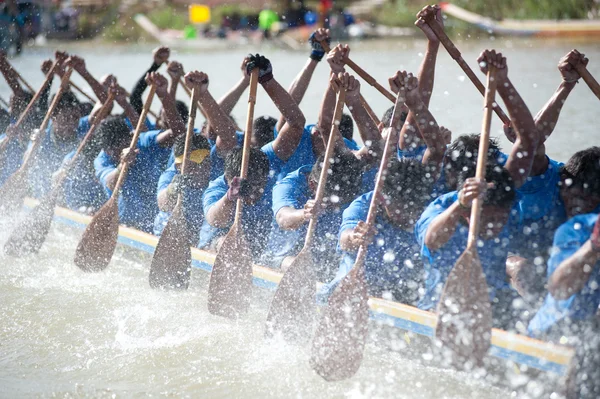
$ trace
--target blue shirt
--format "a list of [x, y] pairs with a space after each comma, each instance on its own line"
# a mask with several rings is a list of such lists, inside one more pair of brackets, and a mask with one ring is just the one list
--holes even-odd
[[[198, 189], [196, 188], [189, 188], [183, 191], [183, 205], [184, 215], [191, 233], [190, 239], [193, 243], [197, 242], [200, 229], [204, 220], [204, 216], [202, 206], [202, 198], [205, 188]], [[174, 163], [162, 173], [159, 179], [157, 189], [157, 196], [164, 190], [166, 190], [175, 176], [180, 174]], [[160, 236], [171, 215], [171, 212], [159, 211], [154, 222], [154, 234]]]
[[[161, 131], [156, 130], [141, 134], [138, 140], [137, 147], [139, 151], [135, 161], [131, 166], [119, 197], [119, 215], [121, 223], [141, 230], [150, 233], [152, 232], [155, 216], [159, 212], [156, 197], [157, 184], [162, 172], [165, 168], [172, 148], [162, 148], [156, 141]], [[102, 150], [94, 162], [96, 174], [108, 195], [112, 195], [112, 191], [107, 186], [107, 176], [118, 167], [118, 163], [110, 157]]]
[[[85, 213], [94, 213], [104, 204], [108, 197], [102, 186], [96, 177], [93, 164], [87, 162], [83, 156], [79, 156], [73, 168], [67, 176], [63, 184], [63, 196], [64, 204], [70, 209], [77, 211], [82, 211]], [[76, 150], [73, 150], [63, 158], [63, 167], [67, 166], [74, 157]]]
[[[284, 163], [277, 155], [273, 148], [273, 141], [262, 147], [262, 151], [266, 154], [270, 164], [270, 169], [269, 173], [262, 197], [253, 205], [243, 205], [242, 224], [247, 236], [253, 238], [248, 240], [250, 246], [255, 259], [259, 258], [265, 247], [269, 232], [273, 221], [273, 217], [271, 209], [272, 205], [272, 189], [276, 182], [276, 178]], [[213, 205], [225, 196], [229, 187], [223, 174], [215, 180], [211, 181], [203, 196], [203, 207], [205, 216]], [[230, 225], [226, 228], [219, 228], [212, 226], [205, 219], [200, 234], [199, 248], [209, 248], [214, 241], [228, 232]]]
[[415, 159], [419, 161], [422, 161], [424, 155], [427, 149], [427, 145], [423, 145], [418, 147], [414, 147], [410, 146], [410, 147], [404, 150], [397, 148], [397, 154], [399, 160], [404, 158], [409, 159]]
[[542, 175], [528, 177], [524, 185], [517, 190], [521, 196], [519, 203], [519, 209], [522, 221], [522, 227], [513, 233], [519, 245], [515, 248], [519, 255], [532, 260], [539, 256], [545, 259], [549, 257], [555, 232], [567, 219], [565, 207], [560, 194], [560, 172], [563, 164], [559, 162], [549, 159], [548, 168]]
[[[317, 160], [313, 151], [312, 136], [311, 132], [315, 124], [311, 125], [307, 125], [304, 130], [300, 141], [293, 155], [290, 157], [277, 176], [277, 181], [279, 181], [286, 177], [290, 173], [297, 170], [304, 165], [313, 165]], [[359, 147], [354, 142], [343, 138], [344, 142], [349, 149], [355, 151], [359, 150]], [[278, 137], [276, 133], [274, 137]]]
[[[342, 213], [349, 204], [344, 204], [335, 208], [325, 208], [324, 212], [319, 215], [313, 240], [313, 253], [314, 259], [318, 259], [320, 268], [325, 274], [336, 269], [340, 258], [336, 251], [337, 241], [337, 232], [342, 219]], [[301, 210], [309, 199], [314, 198], [314, 194], [308, 185], [308, 178], [313, 165], [306, 165], [291, 173], [275, 185], [272, 196], [273, 200], [272, 209], [274, 217], [284, 206]], [[267, 247], [261, 259], [261, 263], [274, 268], [279, 268], [284, 258], [288, 256], [294, 256], [298, 254], [304, 245], [308, 223], [304, 224], [298, 230], [283, 230], [274, 222], [269, 238]]]
[[[385, 210], [381, 209], [375, 220], [375, 227], [377, 231], [372, 243], [368, 248], [365, 260], [366, 278], [372, 295], [380, 296], [383, 291], [389, 291], [403, 297], [412, 295], [416, 300], [418, 290], [422, 282], [423, 267], [420, 257], [420, 249], [413, 232], [404, 230], [390, 223], [384, 215]], [[373, 191], [362, 195], [353, 201], [343, 213], [343, 218], [339, 231], [339, 239], [344, 231], [354, 229], [360, 221], [366, 221], [369, 209], [373, 196]], [[343, 255], [338, 272], [333, 281], [325, 286], [321, 291], [320, 295], [332, 292], [336, 285], [348, 274], [355, 264], [357, 252], [348, 252], [340, 250]]]
[[[432, 251], [424, 244], [427, 230], [432, 221], [452, 205], [458, 198], [458, 193], [454, 191], [440, 196], [426, 208], [415, 226], [415, 233], [420, 246], [426, 272], [425, 295], [419, 304], [420, 309], [432, 309], [436, 305], [447, 277], [458, 259], [466, 249], [468, 236], [468, 225], [459, 223], [454, 234], [445, 245], [436, 251]], [[478, 239], [479, 255], [489, 288], [491, 298], [495, 298], [495, 291], [509, 289], [506, 272], [506, 262], [511, 243], [510, 234], [513, 225], [518, 223], [518, 208], [515, 204], [508, 222], [498, 236], [489, 240]]]
[[[530, 322], [528, 328], [530, 335], [538, 336], [547, 331], [560, 320], [567, 319], [574, 321], [589, 319], [595, 315], [600, 304], [600, 261], [594, 265], [589, 279], [581, 291], [564, 300], [558, 300], [547, 294], [544, 303]], [[555, 234], [551, 256], [548, 262], [548, 278], [552, 275], [562, 262], [573, 256], [590, 237], [598, 217], [597, 213], [575, 216], [559, 227]]]

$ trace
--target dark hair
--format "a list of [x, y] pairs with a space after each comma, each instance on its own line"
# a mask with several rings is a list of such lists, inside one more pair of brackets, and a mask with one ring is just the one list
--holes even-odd
[[[205, 149], [210, 150], [210, 146], [207, 139], [203, 136], [199, 134], [193, 134], [191, 138], [190, 147], [190, 152], [199, 149]], [[186, 135], [182, 134], [177, 137], [174, 142], [173, 147], [174, 156], [178, 157], [183, 155], [185, 149]]]
[[107, 116], [99, 125], [94, 135], [94, 141], [98, 148], [105, 149], [111, 147], [119, 147], [131, 139], [131, 130], [124, 117], [120, 115]]
[[175, 101], [176, 108], [182, 119], [186, 126], [189, 118], [189, 110], [187, 105], [183, 101], [177, 100]]
[[94, 107], [94, 104], [90, 102], [81, 102], [79, 106], [81, 111], [81, 115], [85, 116], [90, 114], [92, 111]]
[[351, 116], [345, 113], [343, 113], [341, 118], [339, 128], [339, 130], [342, 136], [343, 137], [348, 140], [353, 140], [354, 126], [353, 120]]
[[[444, 170], [453, 172], [458, 175], [466, 172], [473, 173], [470, 175], [474, 177], [478, 155], [480, 138], [480, 134], [470, 134], [457, 137], [447, 148], [444, 157]], [[488, 162], [497, 164], [502, 154], [498, 144], [498, 140], [491, 137], [488, 149]], [[449, 186], [449, 190], [455, 190], [457, 186]]]
[[[347, 151], [343, 151], [333, 157], [330, 161], [324, 196], [327, 197], [337, 196], [339, 199], [339, 203], [344, 204], [352, 201], [359, 195], [362, 186], [363, 166], [361, 162], [351, 153]], [[311, 180], [318, 184], [323, 166], [324, 156], [322, 155], [313, 166], [309, 176]]]
[[[512, 177], [506, 168], [493, 163], [487, 165], [485, 179], [487, 182], [494, 183], [493, 187], [487, 189], [483, 204], [488, 205], [509, 208], [512, 206], [516, 197], [516, 191]], [[475, 169], [469, 169], [459, 175], [458, 182], [459, 189], [462, 188], [467, 179], [475, 176]]]
[[260, 147], [274, 140], [274, 131], [277, 121], [275, 118], [268, 116], [263, 116], [256, 118], [253, 122], [253, 134], [259, 147]]
[[434, 184], [432, 171], [430, 167], [415, 159], [407, 158], [398, 159], [394, 157], [389, 160], [386, 172], [383, 178], [383, 193], [390, 201], [419, 206], [423, 206], [431, 201], [431, 192]]
[[[64, 111], [68, 111], [73, 109], [77, 112], [80, 117], [81, 115], [80, 102], [74, 94], [70, 91], [65, 91], [61, 96], [53, 112], [53, 117]], [[54, 99], [57, 94], [52, 97], [54, 101]]]
[[588, 196], [591, 195], [600, 196], [600, 147], [594, 146], [575, 153], [567, 162], [562, 169], [561, 174], [566, 183], [570, 187], [581, 189], [584, 195]]
[[[249, 163], [247, 180], [254, 181], [265, 179], [269, 176], [270, 168], [269, 160], [265, 153], [257, 148], [250, 148]], [[230, 180], [237, 176], [240, 176], [241, 172], [243, 149], [238, 147], [232, 150], [226, 157], [224, 169], [225, 179]]]
[[385, 111], [382, 118], [381, 119], [382, 124], [383, 122], [384, 127], [389, 127], [390, 125], [393, 114], [394, 108], [396, 107], [392, 106]]

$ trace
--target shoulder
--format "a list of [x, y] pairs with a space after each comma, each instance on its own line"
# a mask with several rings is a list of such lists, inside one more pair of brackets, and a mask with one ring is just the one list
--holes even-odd
[[160, 130], [152, 130], [140, 134], [138, 141], [138, 147], [142, 148], [146, 147], [150, 147], [156, 145], [157, 143], [157, 139], [158, 135], [163, 132]]
[[589, 239], [598, 216], [598, 214], [593, 213], [591, 214], [578, 215], [570, 219], [559, 227], [555, 233], [554, 242], [554, 247], [560, 247], [569, 243], [576, 242], [581, 244]]

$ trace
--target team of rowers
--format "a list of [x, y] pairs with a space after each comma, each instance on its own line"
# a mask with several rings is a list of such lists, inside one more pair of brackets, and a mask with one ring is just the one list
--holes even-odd
[[[153, 63], [128, 95], [111, 74], [96, 81], [80, 57], [57, 52], [60, 67], [53, 69], [60, 79], [70, 67], [84, 78], [99, 100], [97, 104], [83, 103], [69, 90], [57, 101], [47, 130], [34, 133], [48, 109], [50, 89], [45, 89], [31, 114], [17, 130], [13, 126], [34, 96], [20, 85], [18, 75], [4, 55], [0, 53], [0, 70], [12, 90], [9, 109], [0, 111], [2, 135], [0, 185], [19, 168], [34, 139], [42, 142], [28, 176], [29, 194], [39, 199], [49, 192], [92, 124], [100, 124], [64, 184], [61, 206], [92, 215], [107, 201], [125, 164], [129, 170], [119, 198], [120, 223], [160, 236], [181, 193], [184, 197], [185, 215], [196, 247], [215, 252], [233, 222], [236, 199], [244, 199], [242, 222], [255, 263], [285, 271], [302, 247], [309, 219], [318, 214], [314, 252], [320, 280], [327, 283], [319, 294], [326, 297], [353, 266], [358, 248], [367, 242], [366, 275], [371, 294], [434, 311], [448, 274], [466, 247], [471, 206], [475, 198], [483, 199], [479, 253], [489, 288], [495, 326], [549, 339], [575, 334], [593, 324], [600, 301], [600, 147], [595, 146], [576, 152], [565, 164], [547, 157], [544, 146], [555, 128], [563, 104], [580, 79], [577, 66], [589, 61], [575, 49], [559, 60], [558, 89], [534, 117], [509, 78], [506, 58], [493, 50], [484, 50], [477, 61], [484, 74], [488, 65], [496, 66], [497, 93], [503, 100], [511, 120], [504, 130], [513, 147], [504, 154], [495, 140], [490, 140], [485, 181], [474, 178], [479, 146], [479, 134], [454, 135], [439, 124], [428, 108], [433, 90], [439, 40], [424, 19], [432, 18], [443, 27], [440, 8], [430, 5], [421, 11], [417, 24], [429, 40], [417, 76], [400, 70], [389, 80], [390, 90], [401, 94], [405, 104], [403, 116], [392, 120], [394, 106], [386, 111], [378, 124], [361, 98], [361, 83], [344, 68], [350, 48], [340, 44], [327, 53], [321, 43], [329, 41], [329, 31], [319, 28], [310, 38], [310, 56], [287, 91], [280, 85], [270, 60], [258, 54], [243, 58], [240, 79], [219, 101], [209, 91], [209, 76], [196, 70], [185, 75], [182, 64], [169, 60], [169, 48], [161, 47], [153, 52]], [[244, 133], [230, 113], [249, 85], [250, 69], [259, 68], [259, 83], [282, 115], [277, 118], [262, 115], [253, 121], [248, 177], [240, 179]], [[374, 229], [365, 224], [385, 137], [395, 130], [400, 132], [396, 155], [388, 165]], [[344, 114], [338, 125], [335, 152], [329, 167], [323, 206], [315, 206], [314, 197], [331, 128], [338, 91], [345, 90], [348, 114]], [[315, 70], [324, 58], [331, 74], [315, 124], [307, 124], [300, 105]], [[193, 135], [186, 175], [181, 174], [189, 110], [186, 104], [175, 99], [178, 86], [183, 83], [198, 93], [198, 104], [207, 121]], [[128, 149], [143, 106], [142, 94], [152, 84], [163, 107], [154, 124], [146, 118], [135, 152]], [[98, 120], [104, 105], [112, 108], [112, 98], [124, 111]], [[166, 63], [170, 82], [157, 70]], [[52, 69], [53, 60], [42, 64], [45, 75]], [[363, 147], [353, 140], [356, 125]]]

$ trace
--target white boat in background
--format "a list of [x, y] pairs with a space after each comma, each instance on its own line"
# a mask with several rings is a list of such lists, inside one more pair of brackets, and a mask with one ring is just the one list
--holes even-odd
[[472, 12], [447, 2], [441, 2], [439, 5], [445, 13], [456, 18], [474, 25], [481, 29], [494, 34], [544, 37], [553, 36], [587, 36], [600, 35], [600, 20], [523, 20], [505, 19], [498, 21]]

